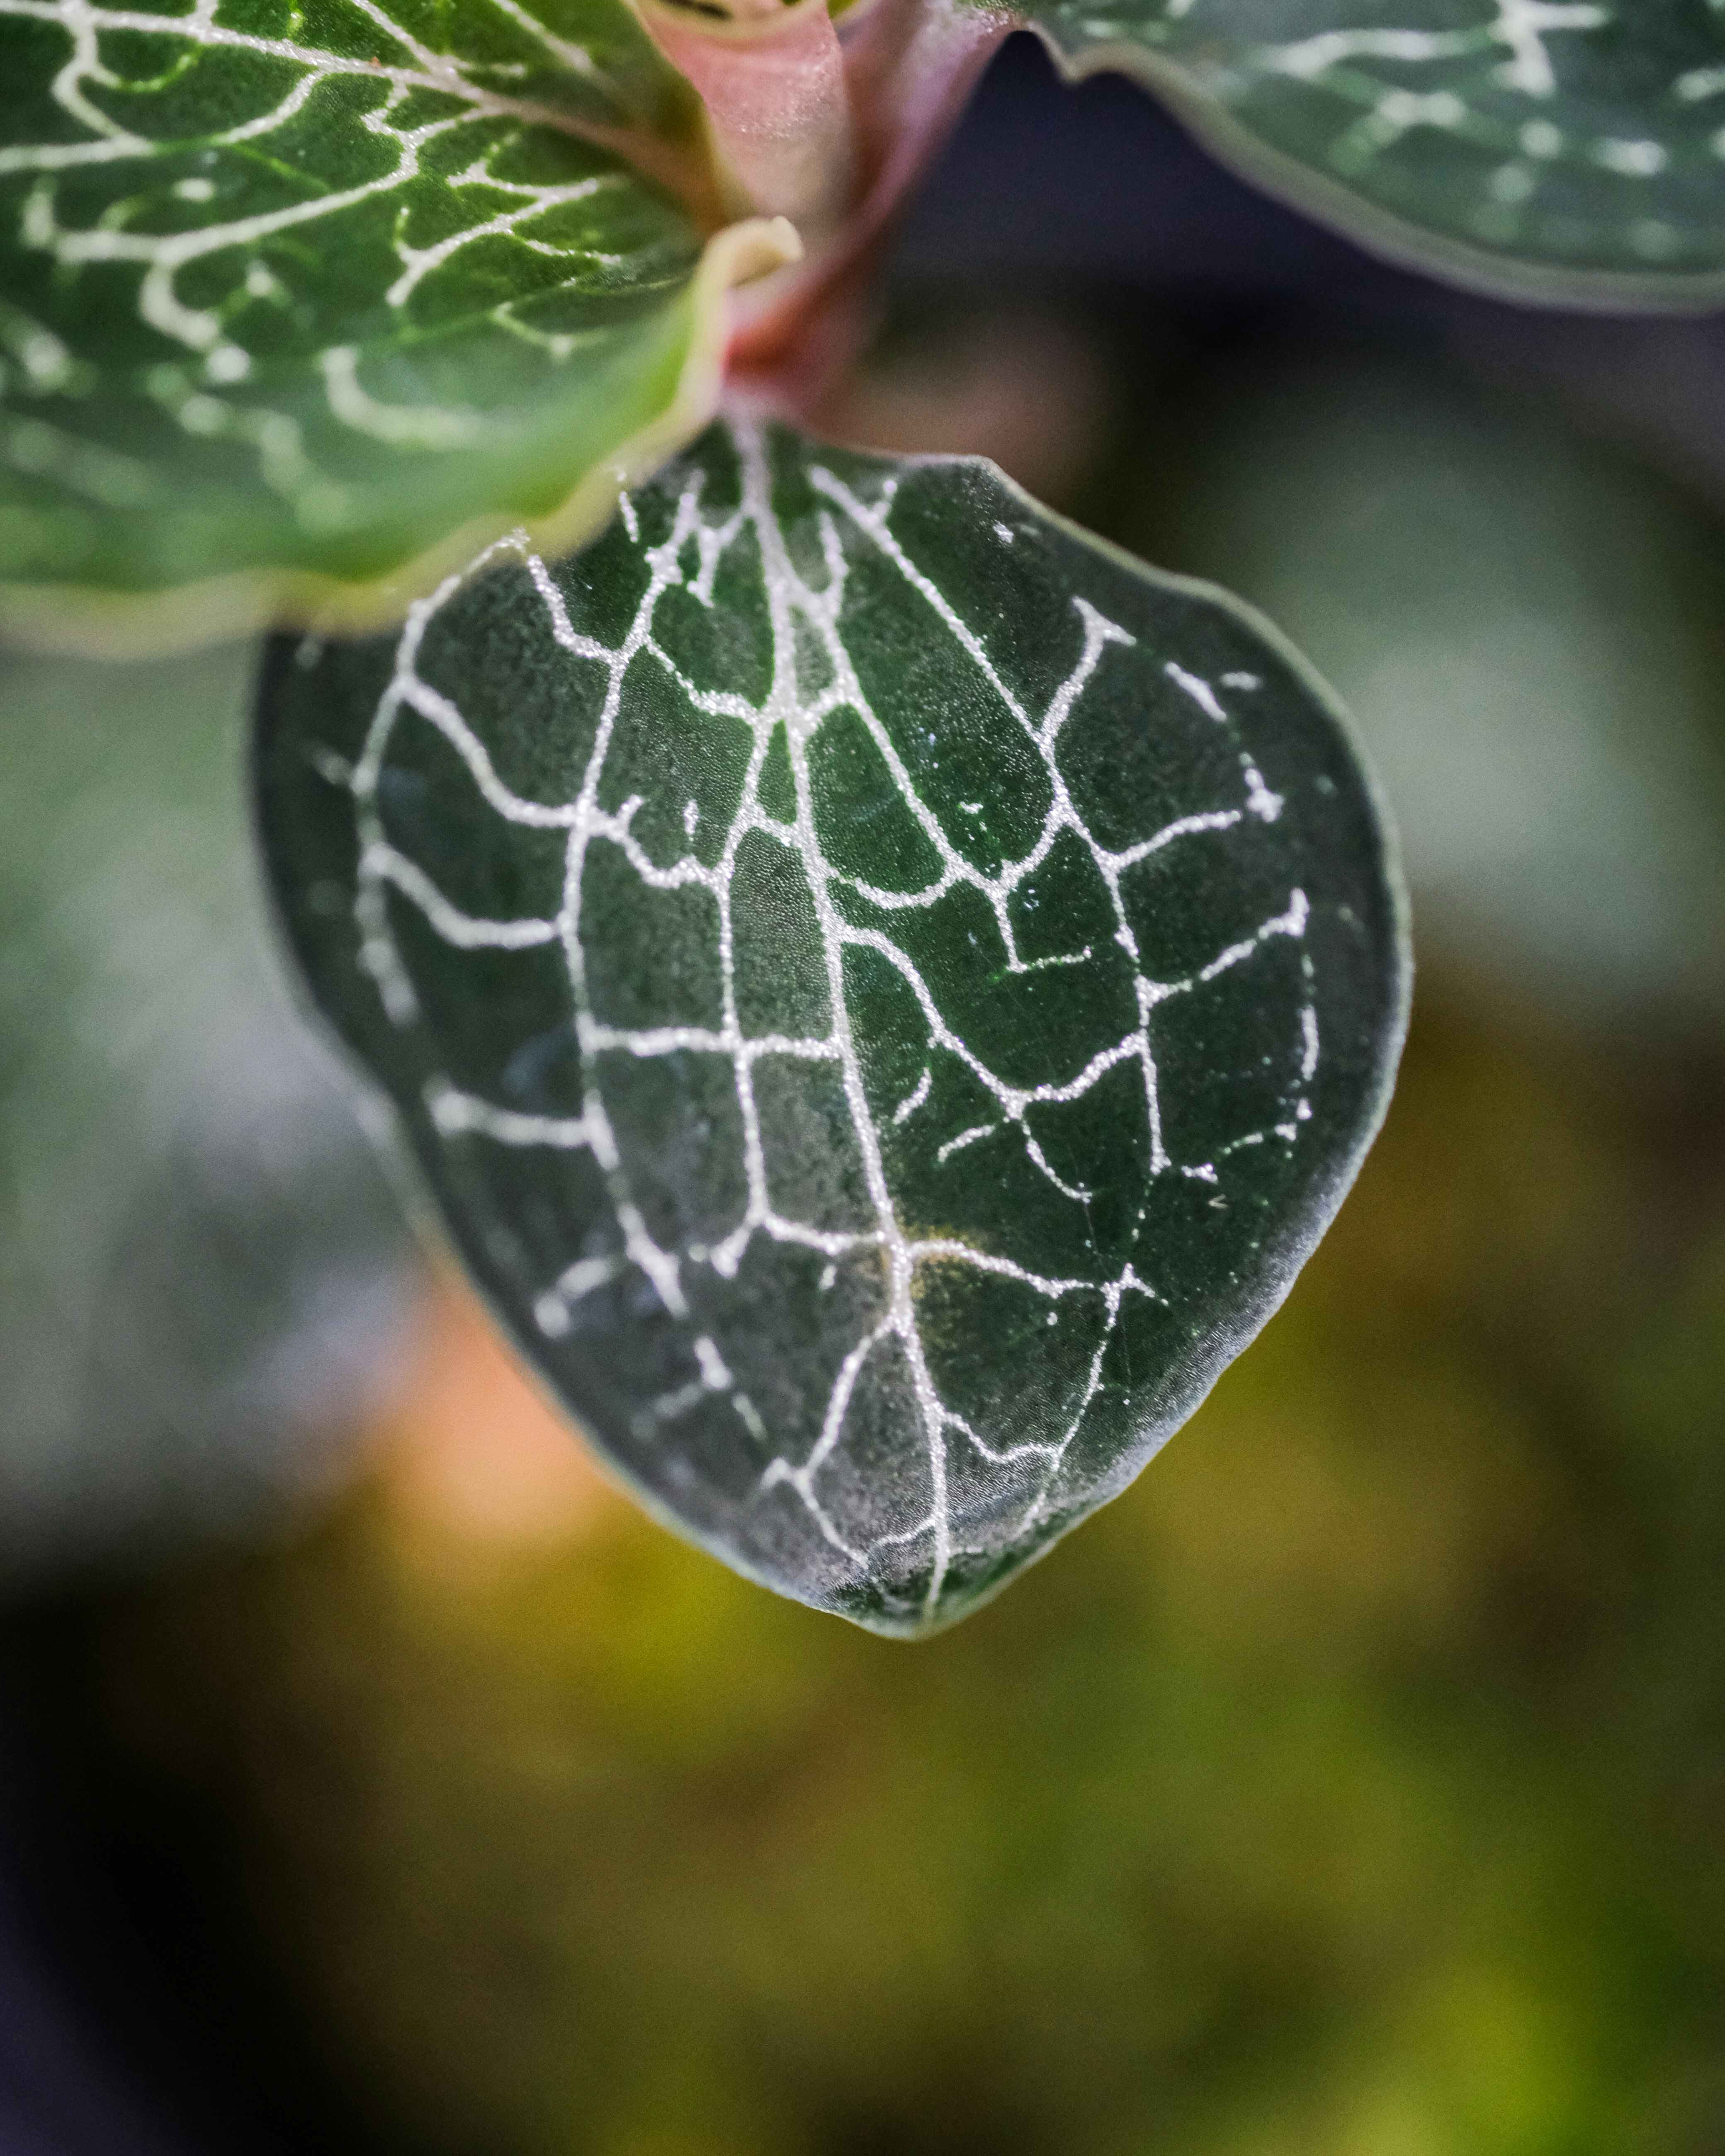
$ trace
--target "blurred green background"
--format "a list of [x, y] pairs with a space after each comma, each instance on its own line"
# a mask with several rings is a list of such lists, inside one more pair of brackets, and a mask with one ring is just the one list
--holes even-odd
[[875, 360], [830, 420], [865, 439], [991, 451], [1040, 493], [1158, 562], [1227, 583], [1270, 612], [1350, 701], [1403, 824], [1422, 970], [1399, 1096], [1354, 1196], [1280, 1316], [1131, 1492], [956, 1633], [907, 1649], [771, 1599], [653, 1528], [565, 1446], [450, 1284], [411, 1254], [336, 1081], [276, 981], [244, 850], [242, 652], [128, 669], [17, 660], [0, 677], [0, 1548], [11, 1584], [0, 1661], [40, 1788], [73, 1825], [56, 1861], [96, 1866], [152, 1943], [124, 1981], [181, 1996], [193, 2035], [132, 2016], [135, 2084], [170, 2056], [241, 2091], [200, 2145], [257, 2148], [290, 2117], [297, 2146], [515, 2156], [1718, 2156], [1725, 2128], [1725, 534], [1705, 474], [1530, 359], [1445, 327], [1308, 302], [1252, 308], [952, 280], [902, 285]]

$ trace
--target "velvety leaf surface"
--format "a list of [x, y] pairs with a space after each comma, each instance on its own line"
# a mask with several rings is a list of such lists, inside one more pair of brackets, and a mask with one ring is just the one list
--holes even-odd
[[1136, 1474], [1273, 1309], [1337, 1204], [1383, 1111], [1404, 1017], [1404, 970], [1397, 886], [1367, 785], [1323, 690], [1271, 630], [1218, 593], [1155, 574], [1051, 519], [983, 464], [870, 458], [721, 425], [626, 506], [601, 542], [557, 566], [506, 543], [414, 609], [398, 639], [272, 644], [261, 684], [259, 779], [264, 845], [288, 931], [321, 1008], [385, 1091], [449, 1230], [531, 1359], [660, 1513], [773, 1588], [889, 1632], [916, 1632], [962, 1613]]
[[131, 7], [64, 0], [0, 1], [0, 581], [151, 591], [247, 569], [376, 578], [477, 516], [547, 516], [597, 463], [666, 414], [698, 326], [691, 284], [701, 237], [670, 187], [694, 172], [691, 96], [618, 0], [146, 0]]
[[1499, 289], [1704, 305], [1725, 284], [1725, 18], [1712, 0], [1035, 0], [1022, 12], [1070, 68], [1122, 67], [1162, 89], [1220, 151], [1271, 186], [1397, 255]]

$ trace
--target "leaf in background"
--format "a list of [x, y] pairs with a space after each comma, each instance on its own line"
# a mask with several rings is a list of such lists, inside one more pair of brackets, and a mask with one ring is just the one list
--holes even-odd
[[116, 669], [85, 660], [0, 658], [0, 1578], [44, 1586], [59, 1571], [279, 1522], [283, 1507], [346, 1473], [366, 1416], [412, 1348], [426, 1288], [393, 1194], [330, 1071], [290, 1007], [257, 875], [243, 778], [253, 653], [241, 645]]
[[1725, 290], [1725, 18], [1714, 0], [1035, 0], [1022, 12], [1071, 74], [1116, 68], [1137, 75], [1166, 96], [1216, 151], [1255, 179], [1389, 255], [1491, 290], [1609, 303], [1713, 305]]
[[[374, 619], [521, 519], [563, 546], [596, 527], [615, 498], [614, 465], [643, 471], [705, 423], [717, 391], [721, 290], [773, 246], [763, 227], [736, 228], [702, 257], [702, 231], [678, 195], [703, 204], [697, 106], [619, 0], [468, 0], [453, 8], [416, 0], [228, 0], [122, 7], [66, 0], [0, 0], [0, 584], [13, 584], [8, 616], [44, 638], [168, 639], [210, 624], [228, 634], [282, 603]], [[393, 591], [352, 590], [400, 572]], [[92, 591], [134, 595], [100, 610]]]
[[413, 609], [398, 640], [274, 643], [261, 685], [259, 779], [264, 845], [285, 922], [321, 1008], [388, 1094], [449, 1230], [531, 1359], [656, 1512], [751, 1575], [885, 1632], [916, 1633], [962, 1614], [1134, 1476], [1276, 1306], [1343, 1196], [1384, 1106], [1404, 1011], [1399, 889], [1368, 786], [1326, 693], [1267, 627], [1214, 590], [1157, 575], [1053, 520], [984, 464], [873, 458], [715, 427], [582, 555], [554, 567], [506, 542]]

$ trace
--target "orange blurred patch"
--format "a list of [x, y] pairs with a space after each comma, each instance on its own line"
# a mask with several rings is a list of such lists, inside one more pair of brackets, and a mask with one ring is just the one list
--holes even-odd
[[396, 1515], [437, 1541], [501, 1550], [551, 1548], [585, 1534], [618, 1498], [593, 1460], [577, 1427], [557, 1414], [528, 1375], [476, 1298], [452, 1283], [444, 1283], [429, 1296], [418, 1346], [407, 1359], [404, 1380], [379, 1419], [377, 1438], [385, 1493]]

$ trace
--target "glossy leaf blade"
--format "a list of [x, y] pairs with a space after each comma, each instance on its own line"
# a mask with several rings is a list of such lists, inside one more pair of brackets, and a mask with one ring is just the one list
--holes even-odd
[[1711, 0], [1034, 0], [1020, 12], [1074, 74], [1118, 67], [1161, 90], [1219, 151], [1260, 182], [1391, 256], [1512, 295], [1553, 296], [1601, 303], [1708, 305], [1725, 293], [1725, 18]]
[[466, 0], [456, 9], [406, 0], [203, 0], [187, 5], [84, 5], [84, 0], [0, 0], [0, 581], [49, 599], [59, 588], [146, 594], [218, 578], [218, 627], [238, 627], [239, 578], [274, 596], [373, 583], [476, 521], [455, 559], [516, 521], [553, 521], [592, 472], [648, 435], [663, 454], [703, 424], [716, 388], [715, 295], [696, 284], [702, 237], [671, 187], [700, 180], [692, 99], [619, 0]]
[[503, 545], [415, 609], [398, 639], [271, 646], [259, 695], [260, 823], [280, 911], [317, 1004], [383, 1091], [448, 1229], [530, 1359], [657, 1512], [776, 1589], [888, 1632], [916, 1633], [962, 1614], [1134, 1476], [1274, 1308], [1339, 1202], [1383, 1111], [1404, 1020], [1404, 958], [1397, 882], [1367, 783], [1327, 696], [1271, 630], [1219, 593], [1157, 575], [1052, 519], [983, 464], [870, 458], [721, 425], [629, 502], [601, 542], [557, 566]]

